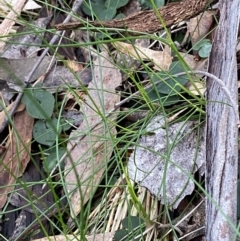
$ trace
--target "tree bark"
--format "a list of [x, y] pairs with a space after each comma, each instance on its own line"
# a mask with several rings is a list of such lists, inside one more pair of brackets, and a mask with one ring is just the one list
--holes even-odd
[[[77, 28], [86, 26], [90, 26], [110, 28], [117, 28], [126, 29], [132, 31], [144, 32], [149, 33], [154, 33], [164, 28], [154, 10], [147, 10], [145, 11], [141, 11], [131, 15], [123, 19], [119, 19], [115, 20], [99, 22], [99, 21], [79, 22], [54, 25], [59, 30], [64, 30]], [[190, 19], [198, 14], [207, 8], [211, 4], [217, 2], [217, 0], [183, 0], [185, 1], [171, 3], [159, 9], [159, 13], [163, 20], [165, 25], [168, 27], [178, 23], [184, 20]]]
[[[206, 240], [211, 241], [215, 240], [220, 241], [230, 241], [235, 240], [234, 237], [236, 224], [237, 204], [237, 181], [238, 159], [238, 122], [234, 109], [231, 105], [229, 99], [222, 88], [213, 79], [207, 78], [207, 97], [208, 101], [207, 105], [206, 158], [206, 185], [208, 196], [206, 204], [206, 213], [207, 217], [206, 230]], [[218, 29], [216, 31], [209, 64], [209, 72], [221, 79], [232, 95], [234, 102], [238, 105], [237, 69], [236, 56], [236, 49], [240, 8], [240, 0], [221, 0], [219, 5], [220, 11], [220, 19]]]

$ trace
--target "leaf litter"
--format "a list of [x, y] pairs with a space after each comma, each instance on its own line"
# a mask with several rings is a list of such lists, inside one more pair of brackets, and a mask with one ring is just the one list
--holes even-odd
[[[84, 96], [77, 115], [83, 117], [83, 123], [76, 122], [78, 127], [71, 134], [67, 144], [68, 152], [64, 169], [67, 195], [71, 198], [71, 217], [68, 221], [69, 225], [81, 211], [81, 207], [91, 198], [101, 180], [112, 153], [117, 132], [114, 124], [117, 120], [119, 109], [115, 108], [115, 104], [120, 102], [121, 95], [115, 91], [121, 84], [124, 76], [112, 61], [114, 61], [105, 50], [98, 54], [94, 53], [94, 69], [88, 67], [71, 70], [65, 66], [57, 65], [56, 60], [51, 57], [45, 57], [43, 62], [44, 68], [39, 68], [31, 80], [43, 80], [42, 87], [53, 93], [65, 91], [69, 88], [83, 89], [88, 94]], [[176, 208], [184, 197], [192, 193], [194, 189], [193, 175], [198, 170], [202, 176], [204, 172], [204, 135], [205, 131], [203, 126], [198, 128], [196, 122], [177, 123], [170, 126], [167, 134], [163, 117], [159, 115], [152, 119], [146, 129], [151, 135], [143, 135], [131, 155], [127, 164], [130, 178], [140, 185], [139, 190], [144, 186], [148, 189], [148, 195], [154, 194], [163, 204], [172, 205]], [[2, 56], [2, 61], [7, 63], [12, 71], [20, 80], [24, 80], [23, 73], [27, 73], [32, 69], [34, 64], [32, 60], [36, 59], [40, 48], [27, 43], [38, 45], [42, 44], [42, 34], [36, 33], [12, 38], [5, 47]], [[151, 62], [156, 70], [168, 70], [172, 62], [172, 56], [165, 45], [165, 51], [153, 50], [146, 46], [134, 45], [116, 41], [113, 45], [118, 51], [122, 51], [121, 55], [133, 63], [132, 73], [136, 73], [143, 61]], [[26, 119], [25, 123], [29, 123], [29, 130], [23, 129], [22, 133], [17, 129], [26, 144], [32, 139], [33, 120], [30, 116], [31, 121]], [[10, 85], [18, 78], [12, 76], [2, 68], [0, 74], [0, 78], [17, 92], [21, 89]], [[181, 54], [192, 69], [202, 68], [202, 60], [198, 61], [193, 60], [197, 56]], [[199, 24], [200, 28], [206, 23], [197, 22], [191, 22], [189, 33], [194, 34], [194, 41], [199, 40], [207, 31], [205, 25], [205, 32], [201, 31], [201, 35], [193, 30], [195, 24]], [[49, 17], [39, 19], [32, 24], [37, 31], [45, 29], [51, 17]], [[23, 151], [19, 159], [23, 162], [21, 171], [17, 173], [17, 177], [22, 176], [30, 157]], [[13, 137], [6, 146], [8, 158], [15, 152], [9, 146], [17, 144]], [[15, 173], [19, 160], [11, 162], [11, 170]], [[130, 4], [139, 10], [139, 2], [131, 0]], [[14, 178], [6, 177], [9, 183], [4, 183], [5, 187], [14, 182]], [[4, 206], [7, 195], [3, 195], [1, 201], [1, 206]], [[91, 54], [87, 53], [85, 59], [91, 62]], [[190, 86], [193, 94], [200, 94], [195, 92], [194, 87]], [[53, 150], [50, 157], [56, 161]], [[1, 189], [7, 194], [10, 189]], [[1, 181], [7, 176], [2, 172], [5, 176], [0, 177]], [[19, 31], [27, 32], [26, 28]], [[75, 53], [71, 50], [65, 53]], [[31, 153], [29, 145], [27, 151]], [[187, 61], [187, 56], [192, 60]], [[23, 121], [27, 117], [21, 117]], [[53, 164], [49, 160], [49, 166]], [[45, 165], [45, 171], [49, 168]], [[124, 79], [128, 77], [125, 73]], [[74, 111], [74, 107], [69, 109]], [[19, 71], [20, 76], [16, 75]]]
[[[71, 211], [72, 217], [76, 216], [81, 211], [81, 207], [86, 203], [93, 193], [101, 179], [106, 166], [110, 158], [113, 148], [113, 144], [116, 133], [116, 130], [113, 124], [116, 120], [117, 116], [117, 112], [110, 113], [115, 109], [115, 104], [120, 101], [120, 95], [116, 92], [116, 88], [121, 85], [122, 78], [119, 70], [109, 60], [110, 58], [107, 52], [102, 52], [100, 56], [94, 61], [93, 80], [88, 86], [89, 90], [84, 102], [81, 107], [81, 110], [84, 115], [83, 123], [79, 126], [77, 130], [71, 133], [70, 138], [71, 139], [75, 140], [68, 143], [68, 148], [70, 155], [67, 159], [65, 169], [65, 180], [68, 192], [71, 196], [72, 209]], [[104, 125], [103, 119], [107, 118], [107, 126]], [[78, 183], [83, 183], [79, 191]], [[79, 139], [80, 141], [75, 146], [75, 144]], [[80, 203], [82, 199], [84, 203]]]
[[150, 190], [151, 193], [158, 197], [162, 204], [165, 204], [177, 208], [179, 204], [185, 196], [190, 195], [193, 191], [195, 186], [194, 184], [193, 177], [194, 173], [200, 169], [202, 176], [204, 172], [205, 156], [205, 131], [204, 127], [197, 128], [197, 123], [191, 122], [181, 122], [173, 124], [166, 128], [165, 119], [162, 115], [158, 115], [151, 120], [146, 128], [146, 132], [150, 134], [142, 136], [129, 159], [128, 168], [129, 177], [143, 186]]

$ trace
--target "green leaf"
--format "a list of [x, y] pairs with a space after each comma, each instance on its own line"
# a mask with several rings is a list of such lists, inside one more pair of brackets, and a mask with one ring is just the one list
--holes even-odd
[[[50, 173], [56, 165], [57, 163], [62, 157], [65, 153], [66, 152], [66, 148], [62, 147], [59, 147], [57, 151], [55, 148], [51, 149], [50, 153], [49, 154], [45, 160], [44, 159], [43, 166], [44, 170], [48, 173]], [[61, 168], [63, 168], [63, 166], [64, 162], [62, 162], [61, 164], [60, 162]], [[58, 151], [58, 155], [57, 157], [57, 153]]]
[[203, 39], [201, 40], [193, 46], [193, 50], [198, 50], [204, 46], [205, 45], [210, 43], [210, 40], [208, 39]]
[[[91, 1], [88, 0], [84, 1], [82, 5], [82, 9], [85, 14], [89, 16], [94, 16], [96, 10], [97, 12], [98, 8], [102, 9], [105, 3], [105, 0], [101, 0], [97, 1], [96, 0], [92, 0], [90, 4], [90, 2]], [[104, 8], [105, 10], [105, 7]]]
[[157, 8], [161, 7], [165, 5], [165, 0], [155, 0], [155, 4]]
[[38, 120], [35, 124], [33, 130], [33, 136], [35, 140], [36, 141], [41, 144], [49, 146], [51, 146], [55, 143], [56, 139], [56, 136], [60, 134], [62, 131], [62, 127], [61, 129], [60, 125], [57, 133], [56, 128], [58, 121], [56, 118], [54, 118], [48, 121], [40, 120]]
[[179, 92], [181, 91], [181, 86], [185, 85], [188, 81], [188, 79], [187, 75], [184, 75], [176, 77], [171, 77], [171, 76], [185, 71], [180, 62], [179, 61], [175, 61], [170, 65], [170, 69], [168, 72], [164, 72], [162, 71], [157, 73], [150, 77], [153, 82], [156, 82], [164, 78], [169, 78], [159, 83], [156, 87], [158, 92], [167, 95], [175, 95]]
[[[140, 218], [136, 216], [128, 216], [121, 221], [122, 225], [125, 229], [117, 230], [114, 235], [115, 240], [117, 241], [122, 240], [126, 240], [137, 241], [141, 239], [142, 239], [141, 235], [145, 230], [146, 229], [145, 222]], [[139, 238], [135, 238], [135, 237], [139, 235]]]
[[29, 115], [36, 119], [46, 119], [51, 117], [53, 113], [55, 100], [52, 94], [49, 92], [45, 90], [38, 87], [37, 89], [31, 89], [26, 90], [21, 101], [25, 105]]
[[125, 15], [122, 13], [120, 13], [116, 15], [114, 19], [121, 19], [125, 18]]
[[62, 127], [62, 130], [65, 131], [69, 130], [69, 129], [73, 127], [71, 126], [73, 125], [69, 124], [74, 122], [74, 120], [68, 119], [67, 122], [65, 118], [61, 118], [60, 123]]
[[[118, 241], [122, 240], [122, 241], [127, 239], [128, 231], [124, 229], [119, 229], [121, 230], [117, 230], [114, 235], [114, 240]], [[122, 238], [127, 237], [124, 239]]]
[[128, 0], [106, 0], [106, 1], [105, 5], [107, 9], [111, 7], [115, 8], [116, 9], [117, 9], [124, 6], [128, 3]]
[[91, 5], [89, 0], [86, 0], [82, 5], [82, 9], [86, 15], [93, 16], [95, 15], [98, 19], [103, 20], [110, 20], [114, 18], [117, 12], [117, 9], [127, 4], [129, 0], [99, 0], [91, 1]]
[[[151, 0], [139, 0], [139, 2], [142, 8], [144, 8], [153, 9], [153, 5]], [[165, 5], [165, 0], [153, 0], [154, 3], [157, 8], [161, 7]]]
[[146, 223], [141, 218], [137, 216], [127, 216], [129, 217], [125, 217], [121, 222], [123, 227], [130, 230], [134, 229]]
[[104, 21], [111, 20], [114, 18], [117, 12], [117, 9], [111, 6], [109, 8], [105, 9], [98, 9], [95, 13], [98, 17], [99, 19]]
[[164, 106], [169, 106], [179, 102], [180, 98], [178, 95], [169, 95], [171, 96], [167, 95], [167, 96], [163, 94], [158, 93], [158, 95], [154, 89], [152, 89], [148, 92], [148, 96], [152, 102], [156, 102], [160, 103]]
[[209, 57], [211, 51], [212, 45], [211, 43], [207, 43], [203, 46], [202, 47], [201, 49], [200, 49], [198, 53], [201, 58], [205, 58]]

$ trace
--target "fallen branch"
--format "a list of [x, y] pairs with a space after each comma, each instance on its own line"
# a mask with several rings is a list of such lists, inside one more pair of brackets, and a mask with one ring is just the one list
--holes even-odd
[[[141, 11], [131, 15], [123, 19], [116, 19], [109, 21], [100, 22], [96, 21], [88, 21], [90, 22], [83, 21], [78, 23], [76, 22], [64, 24], [65, 23], [55, 25], [57, 30], [64, 30], [73, 29], [86, 26], [87, 25], [89, 26], [111, 28], [119, 28], [126, 29], [132, 31], [151, 33], [156, 32], [164, 28], [159, 19], [158, 13], [157, 15], [154, 10], [147, 10], [145, 11]], [[191, 18], [195, 16], [206, 9], [209, 5], [217, 2], [217, 0], [183, 0], [185, 1], [171, 3], [159, 9], [159, 13], [163, 20], [166, 27], [171, 26], [180, 22]]]
[[238, 119], [236, 119], [236, 110], [238, 110], [237, 102], [238, 98], [236, 49], [237, 41], [238, 28], [240, 16], [239, 12], [240, 6], [240, 0], [235, 0], [229, 1], [221, 0], [219, 5], [220, 15], [220, 21], [215, 35], [212, 49], [209, 61], [209, 73], [213, 74], [223, 81], [224, 85], [231, 94], [231, 99], [236, 103], [233, 107], [220, 85], [212, 81], [212, 77], [208, 75], [207, 84], [207, 111], [206, 152], [206, 190], [207, 188], [206, 215], [207, 219], [206, 224], [206, 241], [212, 240], [223, 241], [236, 240], [237, 230], [236, 226], [237, 222], [237, 190], [238, 168]]

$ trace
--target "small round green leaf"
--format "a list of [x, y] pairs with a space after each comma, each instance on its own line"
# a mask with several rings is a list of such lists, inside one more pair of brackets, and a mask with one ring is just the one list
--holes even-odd
[[151, 89], [150, 91], [149, 89], [148, 96], [152, 102], [156, 102], [160, 103], [164, 106], [169, 106], [179, 102], [180, 97], [177, 95], [166, 95], [158, 93], [158, 95], [154, 89]]
[[137, 216], [128, 216], [126, 217], [121, 221], [122, 225], [125, 229], [131, 230], [136, 228], [146, 223], [141, 218]]
[[193, 50], [198, 50], [204, 46], [205, 45], [210, 43], [210, 40], [208, 39], [203, 39], [198, 42], [193, 46]]
[[[141, 7], [145, 9], [145, 8], [152, 9], [153, 9], [153, 7], [152, 0], [143, 0], [139, 1], [141, 5]], [[153, 0], [154, 3], [157, 8], [161, 7], [165, 5], [165, 0]]]
[[33, 130], [33, 136], [35, 140], [36, 141], [41, 144], [49, 146], [51, 146], [55, 143], [56, 139], [56, 136], [60, 134], [59, 133], [61, 133], [62, 129], [59, 125], [58, 133], [56, 129], [58, 120], [54, 118], [55, 119], [48, 120], [50, 121], [38, 120], [35, 124]]
[[52, 94], [44, 89], [38, 88], [37, 89], [27, 90], [25, 92], [22, 99], [22, 103], [25, 104], [27, 110], [30, 116], [31, 116], [36, 119], [46, 119], [51, 117], [53, 113], [55, 100]]
[[[179, 77], [173, 77], [174, 74], [180, 73], [185, 71], [179, 61], [174, 61], [170, 66], [169, 70], [168, 72], [164, 72], [162, 71], [155, 74], [151, 77], [151, 80], [154, 82], [158, 81], [162, 79], [162, 82], [159, 83], [156, 88], [157, 88], [158, 92], [163, 94], [171, 96], [172, 95], [177, 95], [181, 90], [181, 86], [185, 85], [188, 81], [188, 79], [187, 75], [177, 76]], [[185, 68], [188, 70], [188, 67]]]
[[[125, 229], [118, 230], [116, 231], [114, 236], [115, 240], [125, 240], [138, 241], [142, 239], [141, 234], [143, 234], [146, 228], [145, 223], [142, 219], [136, 216], [129, 216], [125, 218], [121, 221], [122, 225]], [[138, 238], [134, 238], [137, 236], [139, 236]]]
[[157, 8], [161, 7], [165, 5], [165, 0], [155, 0], [155, 4]]
[[[121, 241], [127, 240], [128, 236], [128, 231], [124, 229], [119, 229], [121, 230], [117, 230], [114, 234], [114, 240], [118, 241], [123, 240]], [[126, 237], [125, 239], [123, 238]]]
[[208, 43], [203, 46], [202, 47], [199, 51], [198, 53], [201, 58], [205, 58], [209, 57], [211, 51], [212, 45], [211, 43]]
[[82, 5], [82, 9], [85, 14], [89, 16], [93, 16], [97, 14], [95, 12], [99, 9], [103, 10], [104, 8], [105, 10], [105, 0], [91, 1], [91, 2], [89, 0], [85, 1], [84, 1]]
[[103, 21], [111, 20], [115, 17], [117, 10], [117, 9], [113, 7], [108, 7], [110, 8], [106, 8], [102, 10], [100, 8], [95, 11], [95, 13], [100, 20], [105, 20]]
[[[44, 170], [48, 173], [50, 173], [56, 165], [57, 163], [65, 153], [66, 152], [66, 148], [60, 147], [59, 147], [57, 151], [56, 148], [51, 149], [50, 153], [49, 154], [45, 160], [44, 159], [43, 166]], [[60, 164], [63, 169], [63, 166], [64, 162], [63, 162]]]
[[117, 12], [117, 9], [127, 4], [129, 0], [106, 0], [100, 0], [96, 1], [97, 0], [89, 2], [89, 1], [84, 2], [82, 6], [82, 11], [83, 9], [84, 13], [90, 16], [96, 16], [98, 19], [103, 20], [110, 20], [114, 18]]
[[105, 6], [107, 9], [112, 7], [113, 8], [117, 9], [124, 6], [128, 3], [129, 0], [106, 0]]

